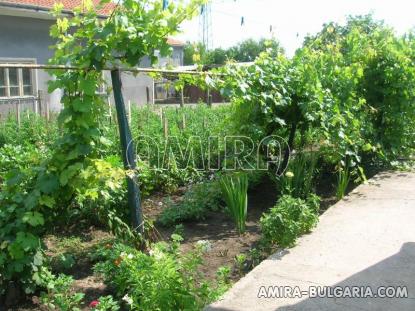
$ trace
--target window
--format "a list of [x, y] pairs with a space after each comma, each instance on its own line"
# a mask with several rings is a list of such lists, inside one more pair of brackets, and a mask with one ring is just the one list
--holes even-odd
[[32, 95], [34, 94], [33, 89], [33, 82], [31, 70], [27, 68], [23, 68], [22, 71], [22, 77], [23, 95], [26, 96]]
[[11, 97], [15, 97], [20, 95], [19, 85], [18, 69], [16, 68], [10, 68], [8, 69], [9, 87], [9, 96]]
[[[0, 97], [19, 97], [34, 96], [35, 91], [34, 84], [34, 72], [32, 69], [24, 68], [0, 68]], [[11, 63], [10, 61], [6, 63]], [[13, 62], [16, 63], [17, 61]]]
[[0, 97], [5, 97], [7, 96], [6, 87], [6, 69], [2, 68], [0, 68]]

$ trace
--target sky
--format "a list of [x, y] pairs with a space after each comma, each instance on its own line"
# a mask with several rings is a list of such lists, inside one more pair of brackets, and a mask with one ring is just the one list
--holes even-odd
[[[313, 34], [319, 31], [324, 23], [331, 21], [344, 23], [348, 15], [360, 15], [372, 13], [375, 19], [384, 20], [387, 25], [392, 26], [399, 35], [415, 27], [415, 0], [312, 0], [308, 1], [304, 0], [212, 0], [212, 39], [213, 47], [228, 47], [248, 38], [269, 38], [273, 36], [282, 44], [288, 55], [292, 55], [297, 48], [301, 46], [304, 37], [309, 33]], [[198, 42], [199, 34], [199, 17], [184, 23], [182, 27], [183, 33], [176, 37], [184, 41]], [[245, 24], [241, 26], [242, 16]]]

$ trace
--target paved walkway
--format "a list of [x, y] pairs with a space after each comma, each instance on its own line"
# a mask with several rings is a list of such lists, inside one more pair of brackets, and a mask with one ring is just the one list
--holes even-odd
[[[301, 238], [295, 247], [271, 256], [233, 286], [223, 299], [207, 308], [210, 311], [229, 310], [239, 311], [270, 310], [383, 310], [415, 311], [415, 173], [403, 173], [395, 172], [379, 174], [366, 185], [359, 186], [351, 194], [331, 208], [320, 218], [320, 223], [312, 233]], [[378, 286], [406, 286], [409, 299], [383, 298], [360, 299], [356, 298], [311, 298], [303, 296], [302, 298], [257, 298], [262, 285], [267, 291], [269, 286], [279, 286], [280, 294], [284, 286], [292, 286], [296, 290], [307, 290], [312, 286], [370, 286], [375, 292]]]

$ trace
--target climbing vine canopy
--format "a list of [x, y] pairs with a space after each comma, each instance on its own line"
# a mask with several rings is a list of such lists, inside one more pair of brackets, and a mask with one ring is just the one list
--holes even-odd
[[[0, 225], [1, 252], [0, 257], [0, 292], [5, 289], [9, 281], [17, 281], [25, 287], [27, 292], [31, 292], [40, 281], [38, 272], [43, 263], [41, 237], [47, 227], [62, 218], [68, 210], [79, 208], [91, 201], [96, 202], [98, 215], [104, 217], [114, 231], [128, 231], [128, 227], [110, 211], [99, 212], [100, 202], [110, 200], [112, 191], [123, 186], [124, 171], [99, 158], [98, 146], [107, 143], [101, 134], [100, 123], [105, 103], [104, 98], [96, 92], [100, 86], [105, 83], [102, 73], [103, 68], [117, 68], [137, 66], [142, 58], [147, 55], [153, 64], [157, 59], [156, 54], [166, 55], [171, 51], [166, 39], [177, 32], [182, 21], [193, 16], [204, 1], [196, 0], [186, 4], [182, 1], [169, 4], [165, 10], [162, 6], [162, 0], [145, 0], [141, 1], [125, 0], [106, 19], [98, 16], [91, 1], [83, 1], [83, 7], [75, 10], [73, 18], [61, 14], [62, 6], [56, 5], [54, 12], [58, 22], [51, 29], [50, 34], [56, 41], [54, 48], [55, 54], [50, 63], [56, 65], [70, 65], [80, 70], [50, 70], [55, 79], [49, 85], [49, 92], [59, 89], [63, 91], [62, 99], [63, 109], [59, 117], [59, 124], [62, 130], [62, 136], [57, 142], [51, 156], [38, 166], [11, 172], [0, 198], [0, 205], [9, 207], [1, 210]], [[104, 0], [101, 5], [110, 1]]]

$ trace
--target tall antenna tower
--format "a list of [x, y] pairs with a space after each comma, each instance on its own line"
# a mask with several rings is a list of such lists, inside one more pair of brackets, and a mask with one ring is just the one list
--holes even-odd
[[199, 19], [199, 42], [203, 44], [204, 45], [206, 49], [210, 49], [213, 47], [212, 32], [212, 17], [211, 2], [208, 2], [208, 3], [201, 6], [201, 11]]

